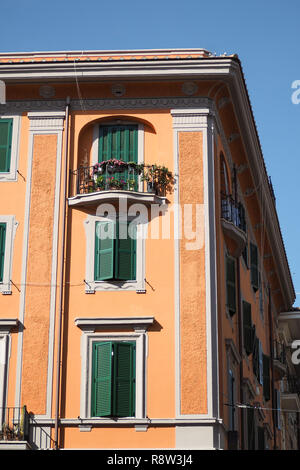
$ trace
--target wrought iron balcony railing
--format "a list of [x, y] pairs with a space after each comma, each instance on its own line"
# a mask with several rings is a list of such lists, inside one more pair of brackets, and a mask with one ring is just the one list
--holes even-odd
[[29, 419], [30, 417], [26, 409], [26, 405], [22, 407], [0, 407], [0, 440], [27, 441], [29, 438]]
[[283, 389], [283, 393], [289, 393], [294, 394], [296, 393], [300, 395], [300, 377], [296, 376], [288, 375], [282, 380]]
[[76, 170], [70, 172], [70, 182], [71, 186], [70, 191], [70, 196], [104, 191], [117, 190], [154, 193], [159, 196], [165, 197], [167, 192], [171, 190], [173, 183], [172, 173], [164, 166], [138, 164], [124, 162], [120, 160], [110, 160], [91, 166], [81, 166]]
[[232, 197], [233, 196], [221, 194], [221, 217], [230, 222], [243, 231], [246, 232], [246, 227], [245, 212], [244, 208], [242, 204], [235, 201]]

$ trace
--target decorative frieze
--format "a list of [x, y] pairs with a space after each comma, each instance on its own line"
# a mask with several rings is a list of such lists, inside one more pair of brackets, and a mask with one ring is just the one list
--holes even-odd
[[30, 131], [62, 131], [64, 125], [65, 111], [54, 111], [52, 112], [29, 112], [28, 117], [30, 120]]

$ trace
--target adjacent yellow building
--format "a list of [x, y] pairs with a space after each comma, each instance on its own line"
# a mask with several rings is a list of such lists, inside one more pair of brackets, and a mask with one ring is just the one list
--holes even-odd
[[[298, 313], [293, 308], [295, 294], [278, 221], [273, 190], [266, 171], [240, 62], [237, 56], [216, 57], [204, 49], [179, 49], [175, 50], [56, 52], [0, 54], [0, 78], [6, 85], [6, 104], [0, 104], [0, 333], [0, 404], [2, 428], [0, 447], [15, 449], [283, 449], [298, 448], [299, 372], [291, 356], [291, 341], [297, 339]], [[294, 383], [293, 392], [286, 384]]]

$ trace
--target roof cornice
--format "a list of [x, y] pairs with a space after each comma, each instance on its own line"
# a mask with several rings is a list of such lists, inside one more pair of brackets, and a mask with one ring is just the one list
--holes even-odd
[[0, 79], [8, 83], [13, 82], [21, 82], [62, 81], [73, 81], [76, 79], [82, 82], [87, 81], [121, 79], [125, 80], [140, 79], [201, 79], [215, 79], [226, 78], [231, 71], [232, 67], [236, 68], [235, 61], [228, 57], [198, 57], [182, 58], [166, 57], [154, 59], [145, 57], [141, 58], [136, 57], [133, 59], [119, 58], [102, 60], [103, 59], [87, 60], [73, 59], [45, 61], [20, 61], [16, 62], [0, 61]]

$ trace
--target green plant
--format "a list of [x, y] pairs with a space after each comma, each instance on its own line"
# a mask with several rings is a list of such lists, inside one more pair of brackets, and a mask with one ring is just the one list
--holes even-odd
[[136, 185], [136, 180], [134, 179], [129, 179], [128, 181], [128, 185], [130, 190], [134, 190]]
[[96, 186], [100, 189], [104, 189], [105, 187], [105, 180], [104, 176], [100, 175], [98, 175], [96, 181]]

